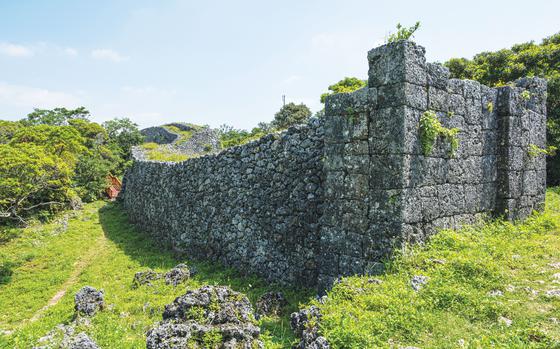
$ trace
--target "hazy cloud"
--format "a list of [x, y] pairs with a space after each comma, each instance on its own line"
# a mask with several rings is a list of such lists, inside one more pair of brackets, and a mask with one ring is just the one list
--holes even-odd
[[95, 59], [102, 60], [106, 60], [114, 62], [121, 62], [125, 61], [129, 59], [129, 57], [124, 56], [119, 53], [116, 51], [109, 49], [95, 49], [91, 51], [91, 56]]
[[28, 108], [30, 110], [34, 108], [74, 107], [80, 106], [80, 98], [72, 94], [59, 91], [54, 91], [46, 89], [20, 85], [14, 85], [0, 82], [0, 103], [6, 105], [11, 105]]
[[9, 43], [0, 43], [0, 53], [11, 57], [29, 57], [34, 55], [34, 52], [32, 48], [22, 45], [15, 44]]

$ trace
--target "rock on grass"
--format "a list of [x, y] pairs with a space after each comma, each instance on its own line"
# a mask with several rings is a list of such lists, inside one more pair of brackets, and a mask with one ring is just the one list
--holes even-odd
[[166, 306], [163, 315], [163, 320], [147, 333], [146, 349], [195, 348], [231, 348], [250, 349], [263, 348], [263, 342], [259, 339], [260, 329], [254, 323], [254, 316], [251, 304], [245, 295], [234, 291], [228, 287], [220, 286], [205, 286], [200, 289], [189, 291], [182, 296], [176, 298], [174, 302]]
[[93, 316], [98, 311], [102, 310], [105, 307], [103, 290], [97, 290], [90, 286], [85, 286], [77, 292], [75, 296], [75, 309], [79, 314], [89, 316]]

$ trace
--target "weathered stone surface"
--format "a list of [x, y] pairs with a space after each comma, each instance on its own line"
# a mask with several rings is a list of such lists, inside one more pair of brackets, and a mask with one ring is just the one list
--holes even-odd
[[269, 292], [262, 295], [259, 299], [256, 304], [256, 311], [258, 315], [267, 315], [265, 316], [273, 315], [277, 315], [281, 314], [285, 306], [289, 305], [287, 301], [282, 292]]
[[163, 321], [150, 330], [147, 335], [147, 349], [158, 349], [200, 347], [239, 348], [244, 349], [263, 348], [263, 343], [259, 340], [260, 330], [254, 323], [254, 318], [251, 305], [247, 297], [226, 287], [218, 286], [205, 286], [193, 291], [189, 291], [184, 295], [176, 298], [174, 302], [166, 306], [163, 315]]
[[151, 286], [151, 282], [159, 279], [162, 277], [161, 274], [156, 272], [152, 270], [148, 270], [144, 271], [136, 272], [134, 276], [132, 284], [134, 289], [135, 288], [136, 288], [143, 285], [147, 285]]
[[98, 311], [102, 310], [105, 307], [103, 290], [97, 290], [90, 286], [85, 286], [77, 292], [75, 296], [75, 309], [79, 314], [89, 316], [93, 316]]
[[[505, 87], [491, 88], [474, 81], [449, 79], [449, 71], [442, 65], [426, 63], [424, 48], [408, 41], [399, 41], [373, 49], [368, 53], [369, 71], [368, 86], [352, 93], [337, 94], [326, 98], [324, 117], [222, 152], [177, 164], [136, 161], [125, 176], [122, 199], [131, 219], [180, 251], [217, 261], [280, 283], [294, 283], [326, 289], [341, 275], [377, 272], [382, 260], [402, 244], [421, 242], [441, 228], [453, 228], [475, 222], [488, 214], [517, 220], [543, 208], [546, 184], [546, 164], [544, 155], [531, 156], [530, 146], [544, 147], [546, 143], [546, 81], [536, 78], [523, 78]], [[452, 154], [449, 140], [439, 136], [430, 154], [423, 154], [419, 120], [427, 110], [434, 110], [443, 127], [458, 128], [459, 148]]]
[[179, 264], [173, 268], [165, 274], [165, 280], [166, 284], [171, 284], [174, 286], [176, 286], [184, 282], [189, 279], [191, 275], [190, 270], [188, 266], [184, 264]]
[[296, 337], [300, 339], [300, 342], [293, 349], [326, 349], [330, 348], [327, 340], [319, 334], [319, 324], [321, 317], [320, 309], [312, 305], [310, 308], [301, 310], [291, 314], [291, 327]]
[[82, 332], [70, 339], [67, 347], [63, 346], [63, 348], [74, 349], [99, 349], [99, 346], [89, 337], [84, 333]]

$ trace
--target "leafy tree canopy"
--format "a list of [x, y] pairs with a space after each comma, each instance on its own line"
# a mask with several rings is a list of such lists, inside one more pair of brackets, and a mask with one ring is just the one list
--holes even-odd
[[333, 94], [342, 93], [347, 93], [355, 91], [362, 88], [366, 86], [366, 81], [359, 79], [355, 77], [345, 77], [345, 78], [332, 85], [329, 86], [328, 89], [331, 92], [323, 93], [320, 98], [321, 103], [325, 103], [326, 97]]
[[309, 109], [304, 103], [297, 105], [293, 103], [288, 103], [281, 108], [275, 115], [274, 119], [272, 122], [272, 127], [279, 129], [283, 129], [287, 128], [292, 125], [305, 122], [311, 115], [311, 111]]
[[84, 107], [80, 107], [75, 109], [55, 108], [51, 110], [47, 109], [35, 109], [32, 113], [28, 114], [26, 119], [22, 120], [25, 123], [29, 125], [37, 125], [41, 124], [61, 126], [62, 125], [67, 125], [70, 120], [76, 119], [80, 119], [89, 120], [90, 112]]
[[29, 143], [22, 143], [12, 145], [0, 144], [0, 193], [0, 217], [25, 222], [23, 217], [25, 213], [42, 208], [63, 204], [71, 200], [72, 194], [70, 187], [72, 170], [70, 166], [60, 158], [46, 150], [45, 147]]

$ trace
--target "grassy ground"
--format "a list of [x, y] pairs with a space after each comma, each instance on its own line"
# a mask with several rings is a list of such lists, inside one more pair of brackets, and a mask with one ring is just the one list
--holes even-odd
[[156, 143], [143, 143], [142, 147], [146, 153], [147, 160], [159, 161], [176, 162], [181, 162], [190, 159], [188, 155], [172, 151], [163, 146], [161, 146]]
[[[292, 305], [282, 317], [260, 320], [267, 348], [289, 348], [294, 339], [289, 328], [288, 314], [299, 305], [316, 304], [323, 310], [321, 330], [335, 348], [398, 348], [408, 346], [425, 348], [560, 348], [560, 298], [547, 295], [547, 291], [560, 289], [560, 190], [552, 189], [548, 191], [546, 211], [518, 224], [496, 221], [455, 231], [442, 231], [424, 246], [405, 249], [389, 263], [384, 275], [345, 278], [330, 292], [324, 305], [312, 300], [312, 291], [283, 289]], [[73, 294], [85, 284], [104, 289], [109, 307], [94, 317], [90, 326], [79, 329], [93, 337], [102, 348], [145, 348], [145, 331], [160, 319], [163, 307], [185, 291], [184, 286], [175, 288], [159, 282], [133, 290], [131, 283], [134, 273], [149, 268], [163, 272], [184, 260], [156, 245], [151, 239], [128, 224], [125, 215], [117, 205], [98, 202], [86, 206], [83, 211], [69, 214], [67, 230], [64, 218], [47, 225], [36, 225], [23, 230], [14, 229], [0, 233], [0, 348], [28, 348], [58, 324], [71, 322], [73, 314]], [[234, 289], [247, 294], [253, 303], [264, 291], [279, 289], [256, 278], [241, 277], [235, 271], [210, 264], [187, 261], [201, 272], [185, 285], [190, 289], [206, 284], [230, 285]], [[417, 292], [412, 289], [410, 282], [413, 276], [427, 276], [427, 282]]]
[[[150, 268], [157, 271], [166, 271], [186, 259], [177, 257], [158, 246], [151, 239], [128, 224], [125, 216], [118, 205], [99, 202], [84, 206], [84, 210], [70, 215], [66, 230], [64, 220], [45, 225], [36, 225], [18, 232], [10, 231], [0, 244], [0, 348], [29, 348], [58, 324], [71, 322], [73, 314], [73, 296], [84, 284], [104, 289], [108, 308], [94, 317], [90, 326], [81, 328], [93, 338], [103, 348], [145, 348], [145, 333], [150, 326], [160, 320], [164, 305], [172, 302], [175, 297], [185, 292], [185, 286], [174, 288], [162, 282], [154, 282], [154, 286], [143, 286], [137, 289], [130, 287], [134, 273]], [[233, 289], [245, 293], [254, 302], [263, 292], [280, 289], [272, 285], [268, 285], [258, 278], [242, 277], [234, 271], [210, 264], [186, 261], [200, 272], [185, 285], [190, 290], [206, 284], [230, 285]], [[295, 310], [300, 302], [307, 302], [311, 296], [309, 290], [282, 289], [290, 301], [291, 306], [282, 317], [261, 319], [261, 323], [267, 348], [288, 348], [294, 339], [289, 328], [289, 312]]]
[[[396, 348], [408, 346], [429, 348], [560, 348], [560, 297], [547, 296], [547, 291], [560, 289], [560, 190], [552, 189], [548, 191], [546, 213], [535, 215], [522, 224], [513, 224], [505, 222], [493, 222], [456, 231], [445, 231], [438, 234], [426, 245], [402, 251], [387, 267], [387, 272], [376, 279], [369, 277], [354, 277], [345, 279], [331, 291], [325, 304], [318, 304], [323, 311], [322, 331], [334, 348]], [[411, 278], [419, 275], [429, 277], [427, 282], [417, 293], [411, 286]]]

